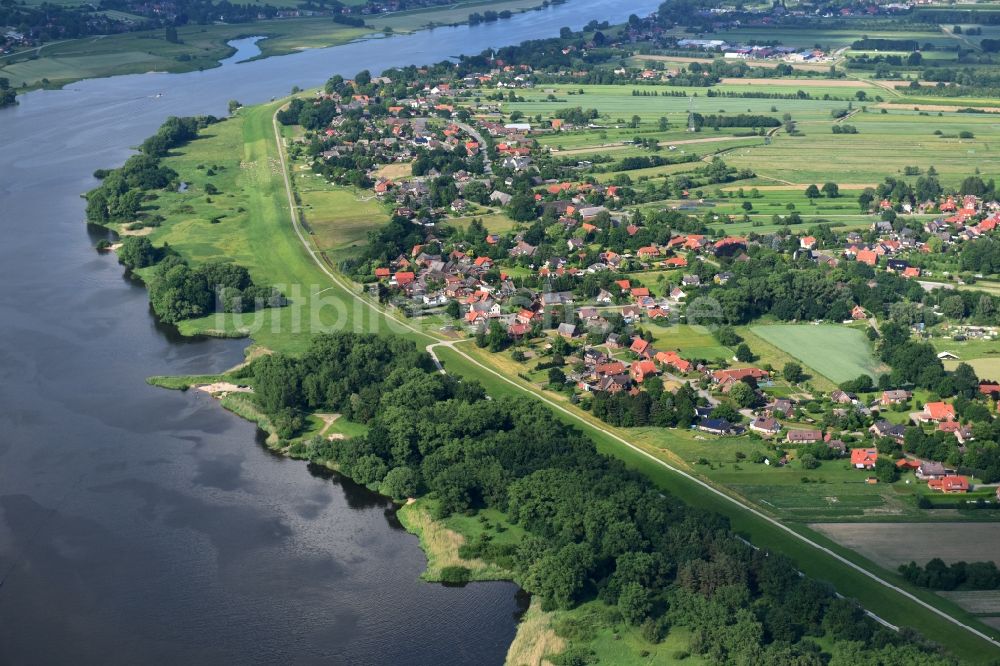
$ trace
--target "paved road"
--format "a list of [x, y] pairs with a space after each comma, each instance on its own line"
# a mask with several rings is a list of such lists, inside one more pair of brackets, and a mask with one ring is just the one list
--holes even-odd
[[477, 129], [470, 125], [459, 121], [453, 121], [454, 124], [474, 138], [479, 143], [484, 159], [484, 170], [486, 174], [492, 174], [492, 167], [489, 155], [486, 150], [486, 143], [483, 137]]

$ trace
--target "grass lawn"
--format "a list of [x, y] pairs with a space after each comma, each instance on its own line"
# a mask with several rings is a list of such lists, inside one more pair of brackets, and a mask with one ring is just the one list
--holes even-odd
[[698, 358], [712, 360], [722, 358], [729, 359], [734, 355], [732, 350], [720, 344], [706, 327], [694, 325], [682, 324], [674, 326], [663, 326], [657, 323], [649, 322], [643, 326], [652, 332], [654, 339], [653, 345], [660, 350], [677, 350], [682, 357], [693, 359]]
[[753, 326], [749, 329], [756, 335], [800, 361], [808, 368], [838, 384], [865, 374], [874, 377], [881, 365], [872, 353], [871, 346], [863, 332], [855, 329], [833, 324], [813, 325], [771, 324]]

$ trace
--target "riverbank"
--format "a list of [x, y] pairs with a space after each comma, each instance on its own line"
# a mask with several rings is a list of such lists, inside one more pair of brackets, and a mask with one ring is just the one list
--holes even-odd
[[365, 39], [380, 38], [389, 34], [405, 34], [429, 28], [467, 23], [470, 13], [483, 9], [516, 14], [549, 6], [549, 0], [503, 0], [499, 2], [478, 1], [458, 2], [448, 6], [393, 13], [367, 18], [364, 28], [335, 23], [329, 17], [273, 19], [244, 24], [183, 25], [177, 28], [177, 42], [168, 42], [162, 29], [95, 36], [54, 42], [21, 52], [0, 56], [0, 78], [9, 78], [11, 87], [22, 93], [41, 88], [56, 89], [81, 80], [133, 74], [194, 72], [218, 67], [238, 52], [231, 42], [256, 37], [258, 51], [238, 60], [243, 62], [293, 54], [305, 50], [327, 48]]

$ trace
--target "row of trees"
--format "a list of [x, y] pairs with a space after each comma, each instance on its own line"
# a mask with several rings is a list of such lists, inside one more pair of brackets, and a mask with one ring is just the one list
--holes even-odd
[[994, 590], [1000, 588], [1000, 571], [993, 561], [968, 563], [961, 561], [948, 565], [939, 558], [933, 558], [923, 568], [912, 561], [908, 564], [899, 566], [899, 571], [906, 580], [918, 586], [941, 590]]

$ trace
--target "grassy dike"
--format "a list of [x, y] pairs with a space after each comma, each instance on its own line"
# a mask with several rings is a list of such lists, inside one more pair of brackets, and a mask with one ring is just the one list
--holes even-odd
[[[229, 314], [184, 322], [180, 328], [184, 334], [247, 334], [265, 348], [293, 353], [303, 350], [311, 334], [326, 327], [401, 334], [422, 346], [440, 341], [435, 333], [403, 328], [392, 316], [377, 311], [368, 301], [357, 300], [360, 288], [331, 281], [296, 236], [289, 214], [272, 117], [282, 102], [242, 110], [236, 118], [208, 128], [202, 138], [181, 149], [165, 162], [192, 184], [187, 192], [162, 193], [152, 204], [167, 220], [150, 235], [155, 244], [168, 243], [193, 263], [215, 258], [230, 258], [247, 267], [256, 282], [296, 287], [300, 291], [288, 294], [295, 306], [246, 316], [252, 323]], [[559, 397], [492, 372], [493, 359], [461, 342], [456, 347], [438, 346], [435, 350], [449, 372], [480, 380], [493, 396], [526, 392], [545, 397], [567, 411], [554, 410], [555, 416], [587, 431], [603, 452], [618, 457], [688, 503], [729, 516], [735, 530], [759, 545], [789, 555], [807, 575], [833, 583], [841, 593], [859, 599], [867, 608], [892, 623], [914, 627], [968, 663], [985, 663], [1000, 655], [1000, 651], [894, 591], [879, 584], [822, 551], [689, 478], [656, 463], [657, 459], [675, 463], [668, 450], [645, 444], [640, 446], [656, 460], [626, 447], [606, 433], [611, 432], [627, 437], [629, 433], [605, 426]], [[555, 645], [548, 630], [560, 625], [575, 646], [586, 646], [618, 663], [638, 663], [643, 650], [656, 650], [659, 663], [669, 663], [670, 653], [661, 647], [682, 640], [672, 632], [664, 645], [651, 646], [592, 604], [572, 611], [552, 614], [535, 613], [519, 630], [517, 655], [535, 654], [519, 631], [531, 632], [547, 645]], [[438, 528], [425, 529], [419, 502], [416, 510], [402, 512], [440, 571], [457, 552], [458, 540]], [[870, 564], [870, 570], [982, 631], [988, 629], [935, 595], [899, 584], [893, 576]], [[466, 538], [475, 537], [475, 520], [448, 519], [442, 527]], [[852, 560], [863, 561], [859, 556], [824, 542], [824, 546]], [[221, 193], [208, 198], [203, 191], [207, 181], [217, 186]], [[245, 409], [245, 396], [226, 399], [237, 409]], [[221, 166], [209, 177], [207, 166]], [[426, 577], [434, 578], [433, 564]]]

